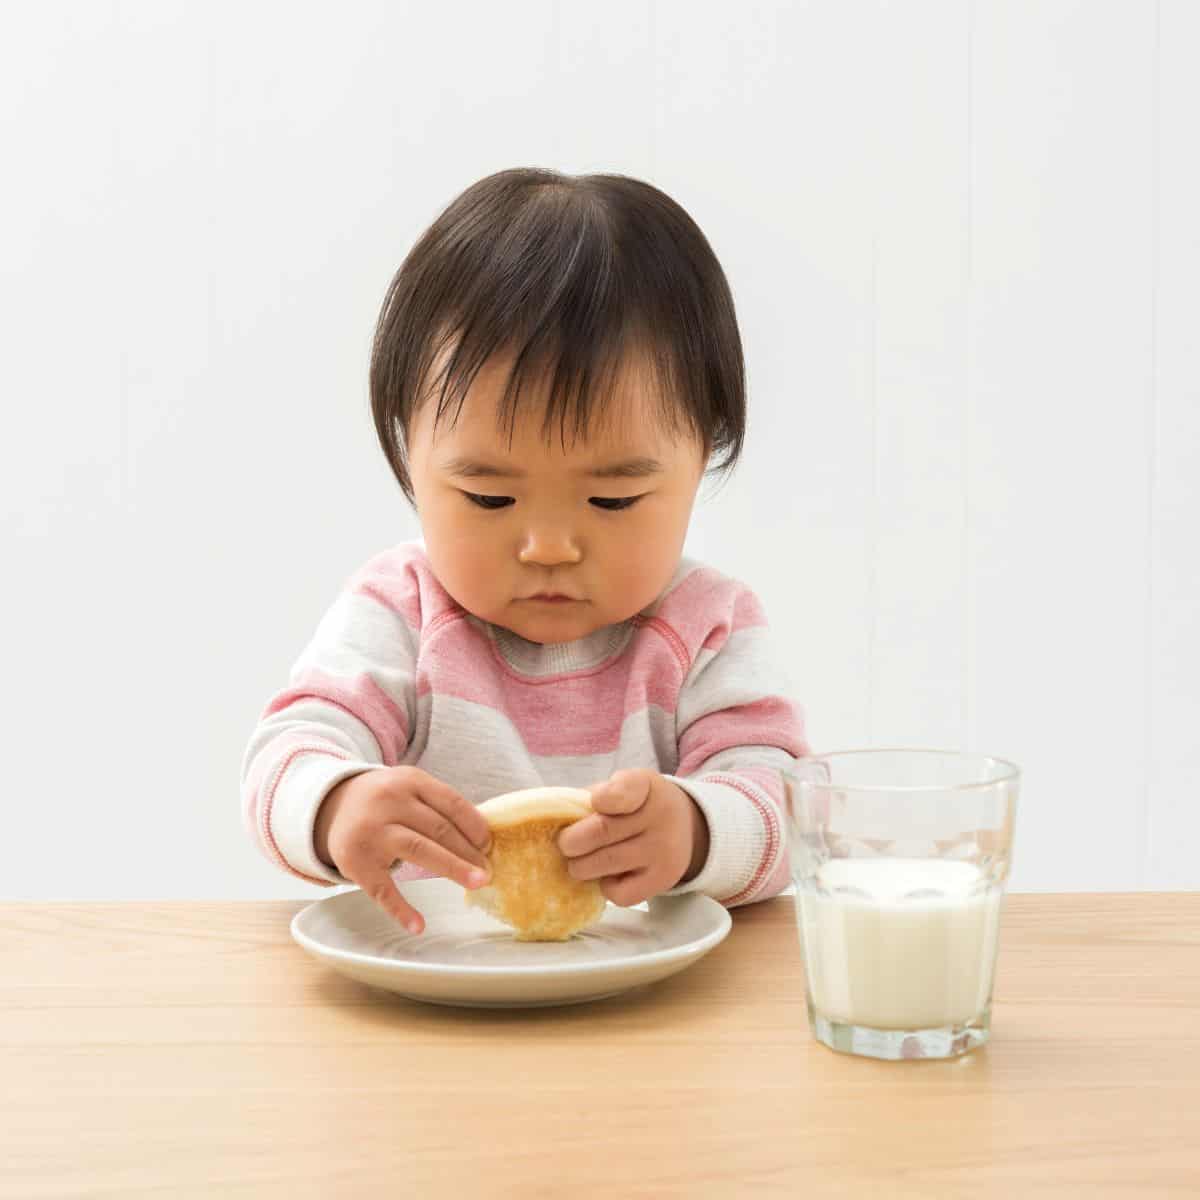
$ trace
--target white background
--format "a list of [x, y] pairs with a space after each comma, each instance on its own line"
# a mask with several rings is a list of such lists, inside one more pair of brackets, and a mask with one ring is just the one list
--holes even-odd
[[270, 897], [322, 895], [260, 859], [241, 827], [237, 769], [254, 721], [350, 572], [374, 551], [419, 532], [374, 443], [365, 390], [370, 336], [386, 284], [416, 237], [456, 193], [494, 169], [530, 165], [641, 176], [671, 193], [705, 229], [734, 287], [748, 360], [751, 412], [747, 453], [732, 480], [701, 499], [688, 550], [753, 584], [767, 603], [817, 750], [902, 744], [973, 749], [1016, 760], [1024, 770], [1015, 890], [1181, 889], [1200, 885], [1200, 336], [1200, 5], [1191, 0], [755, 3], [200, 4], [147, 2], [6, 7], [0, 49], [0, 198], [5, 866], [5, 898]]

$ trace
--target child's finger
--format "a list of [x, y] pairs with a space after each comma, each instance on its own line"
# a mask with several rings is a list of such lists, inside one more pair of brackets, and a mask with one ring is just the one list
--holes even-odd
[[458, 857], [484, 869], [488, 868], [488, 860], [484, 852], [476, 847], [452, 820], [435, 806], [428, 803], [417, 802], [408, 807], [403, 816], [396, 823], [412, 829], [445, 848]]
[[642, 813], [609, 815], [596, 813], [579, 820], [566, 827], [559, 835], [557, 842], [559, 849], [566, 857], [570, 858], [593, 852], [604, 846], [623, 841], [644, 831], [645, 821]]
[[482, 851], [486, 851], [490, 845], [491, 834], [485, 817], [456, 790], [434, 777], [423, 772], [416, 790], [421, 799], [430, 807], [452, 822], [467, 840]]
[[603, 824], [595, 814], [578, 820], [567, 826], [558, 834], [557, 843], [560, 852], [567, 857], [571, 857], [589, 852], [602, 843]]
[[644, 770], [626, 770], [617, 772], [607, 781], [590, 789], [592, 796], [592, 806], [595, 812], [605, 814], [631, 814], [643, 805], [649, 793], [652, 773]]
[[490, 870], [480, 868], [415, 830], [404, 825], [392, 824], [385, 827], [380, 840], [385, 859], [389, 866], [397, 859], [413, 863], [437, 875], [451, 879], [465, 888], [471, 889], [483, 886], [488, 881]]
[[651, 871], [647, 868], [626, 873], [622, 875], [605, 879], [600, 884], [600, 889], [605, 898], [618, 906], [629, 907], [651, 898], [656, 893], [651, 880]]
[[641, 869], [647, 866], [648, 849], [645, 838], [639, 835], [611, 844], [579, 857], [571, 859], [568, 863], [568, 872], [575, 880], [591, 880]]
[[397, 888], [387, 869], [378, 865], [360, 878], [355, 880], [364, 891], [385, 911], [414, 935], [423, 931], [424, 923], [422, 915], [410, 905]]

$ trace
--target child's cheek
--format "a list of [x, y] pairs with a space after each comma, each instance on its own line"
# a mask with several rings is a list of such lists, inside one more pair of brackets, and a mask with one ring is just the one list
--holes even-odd
[[656, 505], [631, 522], [620, 541], [617, 553], [613, 555], [612, 570], [621, 577], [624, 590], [644, 591], [656, 596], [669, 581], [678, 563], [687, 531], [687, 514], [674, 511], [674, 506]]

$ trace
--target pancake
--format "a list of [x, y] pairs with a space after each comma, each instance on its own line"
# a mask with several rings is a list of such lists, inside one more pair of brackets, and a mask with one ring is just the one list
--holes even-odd
[[600, 918], [607, 904], [597, 880], [577, 881], [568, 874], [566, 859], [555, 843], [561, 829], [592, 813], [590, 794], [587, 790], [563, 787], [540, 787], [502, 794], [480, 804], [477, 809], [487, 820], [494, 841], [488, 856], [493, 876], [489, 885], [464, 892], [467, 905], [478, 907], [515, 930], [515, 939], [522, 941], [563, 941]]

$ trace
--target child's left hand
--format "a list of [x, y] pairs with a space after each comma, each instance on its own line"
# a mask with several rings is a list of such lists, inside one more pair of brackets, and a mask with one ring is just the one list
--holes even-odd
[[628, 769], [615, 772], [608, 780], [590, 787], [594, 814], [572, 823], [559, 835], [558, 846], [568, 860], [569, 875], [578, 880], [598, 879], [603, 896], [621, 906], [632, 906], [695, 876], [706, 861], [709, 847], [708, 825], [701, 811], [688, 794], [659, 773], [646, 769]]

